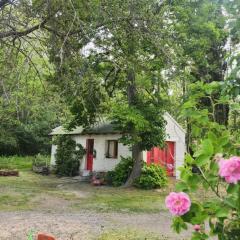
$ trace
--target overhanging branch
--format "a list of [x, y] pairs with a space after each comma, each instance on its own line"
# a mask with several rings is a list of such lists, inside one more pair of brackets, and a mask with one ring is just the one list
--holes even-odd
[[4, 7], [5, 5], [10, 4], [11, 4], [12, 1], [10, 0], [0, 0], [0, 9]]
[[12, 31], [4, 32], [0, 32], [0, 39], [3, 39], [9, 37], [20, 37], [25, 36], [36, 30], [40, 28], [45, 25], [47, 21], [45, 18], [45, 20], [38, 24], [30, 28], [23, 31]]

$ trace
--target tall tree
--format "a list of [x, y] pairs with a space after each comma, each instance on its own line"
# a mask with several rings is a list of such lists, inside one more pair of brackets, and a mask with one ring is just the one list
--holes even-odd
[[[198, 1], [178, 1], [174, 2], [175, 26], [175, 38], [179, 45], [178, 54], [180, 60], [176, 64], [176, 68], [173, 75], [174, 79], [176, 77], [182, 81], [183, 102], [188, 96], [191, 96], [191, 90], [188, 86], [192, 83], [202, 82], [208, 84], [213, 82], [224, 83], [225, 79], [225, 73], [227, 68], [226, 63], [227, 53], [225, 48], [227, 41], [226, 20], [223, 10], [221, 1], [215, 1], [202, 0]], [[213, 93], [212, 100], [216, 103], [214, 106], [214, 115], [208, 115], [215, 121], [223, 125], [228, 125], [229, 109], [228, 104], [217, 102], [221, 97], [221, 91]], [[199, 110], [204, 109], [211, 109], [212, 104], [209, 98], [203, 96], [198, 105]], [[190, 123], [187, 121], [188, 137], [186, 142], [191, 143], [192, 128]]]
[[71, 126], [80, 124], [86, 127], [96, 122], [100, 117], [107, 117], [124, 133], [121, 141], [131, 147], [134, 164], [133, 170], [125, 186], [131, 185], [141, 172], [141, 150], [148, 150], [154, 146], [163, 146], [165, 134], [165, 122], [163, 116], [164, 112], [162, 95], [166, 84], [163, 79], [162, 70], [170, 68], [173, 44], [170, 40], [172, 22], [170, 8], [168, 1], [161, 2], [153, 0], [123, 1], [115, 0], [113, 1], [93, 1], [95, 3], [75, 2], [62, 12], [57, 21], [53, 22], [53, 28], [61, 29], [65, 33], [69, 31], [69, 23], [65, 20], [70, 16], [76, 16], [73, 23], [74, 29], [77, 25], [81, 31], [68, 35], [63, 44], [62, 40], [55, 35], [50, 36], [54, 39], [50, 52], [52, 61], [55, 65], [56, 76], [53, 80], [65, 93], [75, 116]]

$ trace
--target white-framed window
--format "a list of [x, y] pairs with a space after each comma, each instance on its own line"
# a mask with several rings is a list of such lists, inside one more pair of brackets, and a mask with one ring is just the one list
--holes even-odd
[[107, 140], [106, 143], [106, 158], [117, 158], [118, 156], [118, 140]]

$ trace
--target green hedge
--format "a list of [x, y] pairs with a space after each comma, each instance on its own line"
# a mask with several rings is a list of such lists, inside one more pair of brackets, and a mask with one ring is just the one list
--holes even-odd
[[56, 161], [56, 174], [59, 176], [75, 176], [79, 174], [79, 170], [80, 162], [85, 154], [85, 150], [82, 146], [82, 145], [78, 144], [73, 140], [71, 136], [67, 135], [59, 135], [56, 140], [55, 138], [55, 143], [57, 146], [56, 155], [55, 153]]
[[135, 181], [135, 186], [140, 188], [147, 189], [161, 188], [167, 185], [167, 177], [166, 170], [161, 167], [161, 166], [154, 164], [146, 165], [148, 164], [144, 163], [142, 170], [141, 176]]
[[106, 182], [110, 185], [112, 185], [116, 187], [119, 186], [123, 185], [127, 180], [132, 170], [133, 166], [133, 162], [132, 158], [125, 158], [121, 157], [121, 161], [117, 165], [113, 171], [109, 171], [106, 176]]
[[[137, 179], [135, 181], [134, 186], [144, 189], [150, 189], [159, 188], [163, 187], [167, 185], [167, 175], [165, 169], [164, 169], [158, 165], [153, 164], [149, 165], [145, 163], [143, 163], [142, 171], [141, 176]], [[127, 180], [132, 170], [133, 166], [133, 162], [132, 158], [125, 158], [121, 157], [121, 161], [120, 162], [115, 168], [113, 171], [109, 171], [106, 176], [106, 182], [110, 185], [115, 186], [115, 187], [123, 185]]]

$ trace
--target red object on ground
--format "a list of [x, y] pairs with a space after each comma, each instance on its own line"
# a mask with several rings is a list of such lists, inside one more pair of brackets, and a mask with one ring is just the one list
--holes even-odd
[[39, 233], [37, 237], [37, 240], [56, 240], [54, 237], [47, 234], [41, 233]]
[[147, 153], [147, 164], [151, 164], [153, 163], [161, 166], [165, 168], [167, 172], [168, 176], [173, 176], [174, 172], [175, 164], [175, 159], [174, 161], [175, 155], [175, 143], [173, 142], [167, 141], [166, 143], [166, 147], [163, 149], [157, 148], [159, 147], [154, 147], [149, 151]]

